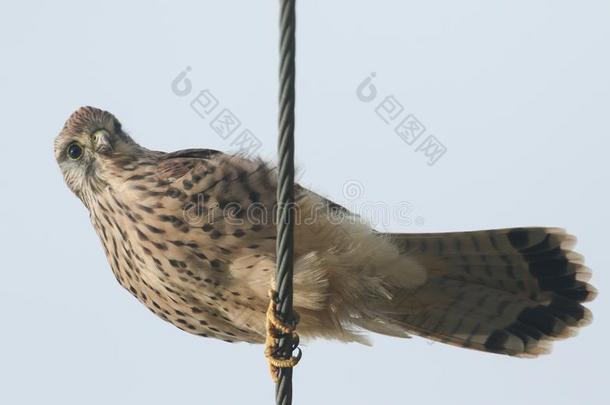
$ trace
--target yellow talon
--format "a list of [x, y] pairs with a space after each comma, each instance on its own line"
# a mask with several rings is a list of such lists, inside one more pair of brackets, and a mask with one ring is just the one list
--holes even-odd
[[[270, 299], [269, 306], [266, 315], [266, 330], [265, 353], [269, 366], [272, 378], [276, 383], [279, 378], [279, 369], [284, 368], [291, 368], [297, 365], [301, 357], [301, 352], [298, 348], [299, 337], [295, 330], [296, 325], [288, 325], [282, 322], [276, 315], [276, 292], [271, 289], [269, 293]], [[291, 335], [295, 349], [299, 350], [297, 356], [292, 356], [290, 359], [278, 358], [277, 355], [279, 339], [285, 335]]]

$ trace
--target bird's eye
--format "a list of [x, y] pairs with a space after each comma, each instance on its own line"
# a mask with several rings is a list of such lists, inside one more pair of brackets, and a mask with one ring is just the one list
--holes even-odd
[[74, 142], [69, 145], [67, 149], [67, 154], [69, 158], [73, 160], [77, 160], [80, 159], [83, 153], [83, 149], [82, 148], [78, 143]]

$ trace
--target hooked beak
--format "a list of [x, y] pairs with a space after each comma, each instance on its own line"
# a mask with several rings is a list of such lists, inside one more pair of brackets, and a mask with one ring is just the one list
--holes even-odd
[[113, 151], [113, 147], [110, 138], [110, 134], [105, 130], [98, 130], [93, 134], [93, 138], [94, 146], [96, 152], [102, 154], [108, 154]]

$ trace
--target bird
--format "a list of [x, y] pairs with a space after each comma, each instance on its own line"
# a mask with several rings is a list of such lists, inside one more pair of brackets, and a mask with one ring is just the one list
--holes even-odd
[[[575, 335], [579, 328], [591, 322], [592, 314], [583, 304], [594, 299], [597, 293], [589, 282], [591, 275], [581, 255], [573, 251], [575, 237], [556, 227], [528, 227], [440, 233], [384, 233], [376, 230], [352, 212], [307, 188], [295, 183], [294, 307], [299, 316], [299, 335], [306, 339], [325, 339], [369, 344], [371, 332], [404, 339], [414, 335], [464, 348], [517, 357], [535, 357], [549, 352], [553, 341]], [[88, 105], [73, 112], [54, 141], [54, 154], [67, 187], [82, 201], [103, 247], [112, 272], [121, 285], [158, 317], [191, 334], [233, 342], [265, 343], [269, 288], [274, 284], [276, 260], [276, 206], [277, 170], [273, 165], [258, 158], [206, 149], [189, 149], [168, 153], [150, 150], [136, 143], [113, 114]]]

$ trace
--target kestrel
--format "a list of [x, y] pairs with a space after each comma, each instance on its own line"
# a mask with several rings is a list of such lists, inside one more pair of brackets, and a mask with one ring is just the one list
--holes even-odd
[[[294, 307], [300, 315], [299, 333], [304, 337], [366, 342], [365, 331], [400, 337], [413, 334], [462, 347], [515, 356], [532, 357], [549, 351], [551, 341], [569, 336], [592, 319], [590, 311], [581, 304], [594, 298], [597, 291], [587, 283], [591, 274], [583, 264], [583, 257], [571, 250], [576, 240], [560, 228], [520, 228], [448, 233], [410, 234], [378, 233], [342, 207], [296, 184]], [[68, 186], [88, 209], [93, 226], [101, 240], [111, 268], [119, 283], [155, 314], [186, 332], [227, 341], [265, 342], [265, 317], [275, 270], [275, 236], [276, 170], [265, 162], [213, 150], [191, 149], [170, 153], [148, 150], [135, 142], [111, 113], [85, 106], [71, 115], [55, 141], [55, 156]]]

